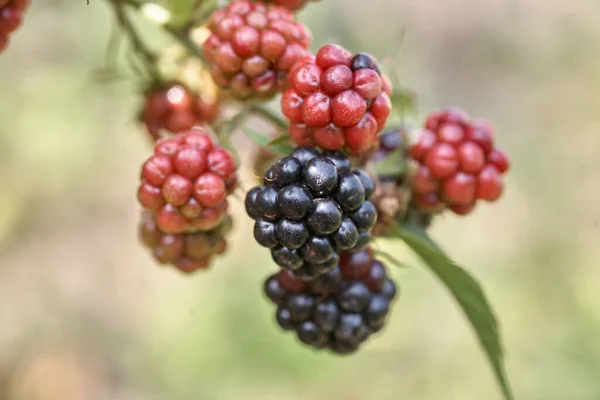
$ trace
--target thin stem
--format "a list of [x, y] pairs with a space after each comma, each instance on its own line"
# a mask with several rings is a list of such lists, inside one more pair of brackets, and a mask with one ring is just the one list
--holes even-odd
[[[181, 44], [187, 49], [190, 54], [199, 59], [206, 64], [207, 62], [203, 55], [202, 51], [198, 45], [194, 41], [189, 38], [188, 32], [184, 29], [178, 29], [168, 25], [164, 25], [163, 28], [168, 32]], [[137, 9], [139, 9], [143, 4], [136, 0], [119, 0]]]
[[122, 6], [123, 2], [120, 0], [113, 0], [112, 2], [118, 22], [121, 27], [127, 35], [136, 53], [140, 55], [144, 59], [146, 68], [154, 80], [160, 81], [161, 79], [160, 74], [156, 66], [156, 58], [154, 54], [144, 43]]
[[264, 106], [256, 104], [252, 104], [248, 106], [250, 112], [257, 115], [270, 122], [276, 126], [280, 128], [285, 130], [288, 128], [288, 124], [278, 115], [271, 110]]

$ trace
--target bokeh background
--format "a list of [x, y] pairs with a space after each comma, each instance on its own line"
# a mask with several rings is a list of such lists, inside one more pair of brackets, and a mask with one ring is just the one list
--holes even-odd
[[[100, 82], [95, 71], [102, 66], [112, 18], [105, 1], [34, 0], [23, 27], [13, 36], [9, 49], [0, 56], [0, 400], [31, 400], [343, 399], [494, 400], [501, 399], [489, 368], [466, 321], [443, 287], [400, 244], [386, 247], [410, 267], [392, 270], [403, 292], [384, 331], [355, 356], [344, 358], [310, 352], [274, 326], [271, 307], [261, 294], [262, 280], [276, 268], [265, 251], [247, 239], [252, 229], [239, 201], [232, 201], [236, 224], [229, 252], [206, 273], [187, 278], [168, 268], [159, 268], [138, 244], [136, 228], [139, 212], [135, 197], [139, 166], [150, 149], [135, 116], [140, 99], [131, 81]], [[355, 51], [367, 50], [381, 58], [395, 53], [399, 81], [419, 94], [419, 118], [439, 106], [460, 105], [474, 115], [486, 117], [496, 123], [499, 143], [514, 159], [507, 192], [499, 204], [482, 206], [466, 220], [447, 216], [437, 220], [431, 234], [460, 262], [480, 278], [501, 320], [508, 355], [508, 371], [518, 400], [600, 400], [600, 189], [600, 132], [600, 3], [596, 0], [325, 0], [308, 7], [300, 16], [313, 30], [316, 44], [335, 41]], [[244, 174], [244, 186], [253, 184], [249, 166]], [[247, 167], [252, 153], [243, 153]]]

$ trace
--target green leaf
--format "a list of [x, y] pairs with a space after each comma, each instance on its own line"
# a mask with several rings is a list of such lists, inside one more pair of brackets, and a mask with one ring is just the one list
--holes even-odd
[[196, 0], [169, 0], [169, 9], [171, 16], [171, 25], [175, 27], [179, 28], [183, 26], [190, 21], [193, 11], [196, 5]]
[[289, 155], [293, 151], [293, 147], [287, 143], [279, 143], [278, 139], [272, 140], [268, 137], [264, 136], [257, 132], [251, 129], [247, 128], [243, 128], [245, 132], [249, 139], [258, 145], [262, 147], [267, 148], [279, 154], [284, 155]]
[[291, 140], [289, 136], [287, 135], [283, 135], [272, 139], [272, 140], [269, 141], [268, 145], [269, 147], [282, 144], [286, 144], [291, 145]]
[[405, 149], [401, 148], [396, 150], [391, 153], [381, 161], [374, 164], [375, 173], [379, 176], [399, 176], [403, 174], [406, 170], [406, 164]]
[[400, 237], [427, 265], [450, 291], [468, 318], [491, 365], [504, 397], [507, 400], [514, 400], [505, 370], [504, 361], [504, 352], [501, 345], [501, 340], [497, 320], [487, 299], [480, 285], [470, 274], [447, 257], [439, 247], [423, 232], [414, 232], [402, 227], [395, 229], [395, 236]]
[[401, 116], [414, 113], [416, 110], [417, 101], [417, 97], [415, 93], [407, 89], [403, 89], [399, 88], [392, 91], [391, 100], [394, 114]]

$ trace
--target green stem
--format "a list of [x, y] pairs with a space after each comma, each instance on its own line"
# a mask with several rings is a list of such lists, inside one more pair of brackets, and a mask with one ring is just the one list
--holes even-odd
[[136, 53], [140, 55], [144, 59], [144, 63], [149, 73], [154, 80], [161, 81], [161, 76], [156, 66], [156, 58], [154, 54], [146, 45], [141, 38], [122, 6], [123, 2], [122, 0], [112, 0], [112, 2], [116, 17], [119, 24], [128, 37]]
[[264, 106], [256, 104], [252, 104], [248, 106], [248, 110], [252, 113], [257, 115], [270, 122], [279, 128], [286, 130], [289, 128], [287, 122], [278, 115], [271, 110]]
[[[163, 28], [173, 36], [175, 40], [181, 44], [187, 49], [190, 54], [199, 59], [206, 64], [207, 62], [203, 55], [201, 48], [195, 43], [190, 39], [188, 33], [186, 29], [179, 29], [168, 25], [164, 25]], [[138, 9], [144, 4], [137, 0], [120, 0], [125, 3], [137, 9]]]

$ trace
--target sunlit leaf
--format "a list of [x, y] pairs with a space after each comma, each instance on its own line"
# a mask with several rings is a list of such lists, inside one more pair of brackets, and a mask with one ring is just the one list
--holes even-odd
[[504, 355], [497, 321], [492, 309], [479, 283], [467, 272], [446, 256], [443, 252], [424, 232], [413, 232], [403, 227], [397, 227], [394, 232], [395, 236], [401, 238], [426, 264], [450, 291], [468, 318], [490, 363], [503, 395], [506, 400], [514, 400], [505, 370], [504, 361]]

